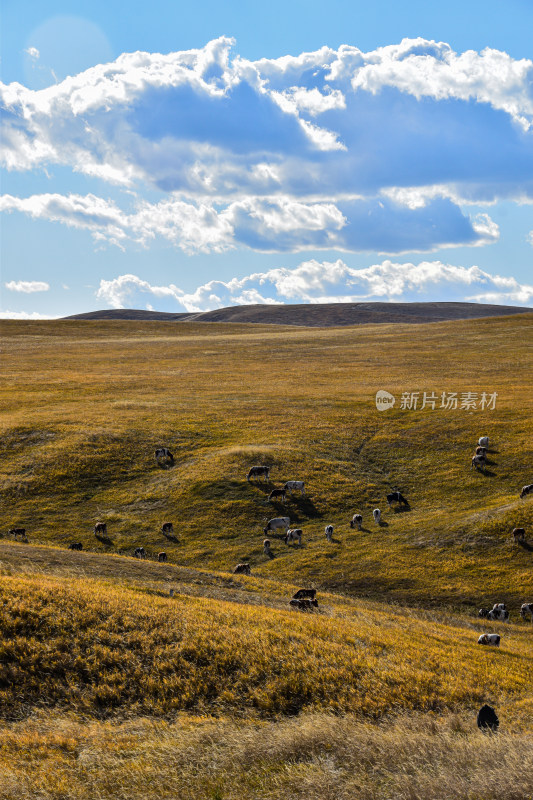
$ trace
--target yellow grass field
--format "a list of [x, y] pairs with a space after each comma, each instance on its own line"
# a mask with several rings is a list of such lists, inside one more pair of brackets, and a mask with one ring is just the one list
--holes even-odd
[[[379, 325], [314, 329], [260, 325], [88, 321], [1, 322], [2, 354], [0, 457], [0, 686], [2, 798], [269, 798], [533, 798], [533, 626], [519, 619], [520, 603], [533, 601], [533, 495], [519, 499], [520, 488], [533, 482], [533, 314], [509, 317], [417, 325]], [[301, 548], [271, 534], [273, 559], [262, 553], [266, 519], [286, 515], [304, 532]], [[496, 409], [441, 409], [441, 393], [497, 393]], [[496, 739], [477, 733], [474, 715], [485, 701], [497, 707], [502, 731]], [[320, 609], [307, 614], [289, 610], [288, 600], [299, 585], [317, 588]], [[306, 482], [306, 496], [292, 496], [286, 504], [268, 502], [268, 492], [292, 479]], [[437, 407], [403, 411], [399, 401], [403, 392], [436, 393]], [[512, 614], [510, 625], [479, 620], [476, 609], [505, 601]], [[491, 439], [487, 471], [471, 470], [469, 461], [480, 435]], [[271, 483], [246, 482], [246, 473], [252, 464], [269, 464]], [[398, 488], [411, 502], [407, 511], [388, 509], [385, 494]], [[380, 388], [396, 396], [395, 409], [379, 413], [373, 399]], [[157, 466], [153, 450], [167, 445], [176, 457], [172, 468]], [[476, 638], [484, 631], [501, 633], [500, 649], [478, 647]], [[14, 542], [6, 533], [11, 527], [26, 527], [29, 543]], [[509, 532], [515, 527], [526, 527], [526, 546], [515, 545]], [[231, 575], [236, 563], [250, 562], [252, 577]], [[107, 522], [108, 540], [94, 538], [95, 522]], [[353, 513], [363, 514], [363, 531], [348, 527]], [[159, 531], [166, 520], [174, 522], [173, 540]], [[146, 562], [131, 558], [137, 545], [148, 551]], [[333, 542], [326, 542], [324, 525], [334, 524]], [[83, 543], [84, 553], [66, 550], [72, 541]], [[371, 517], [376, 507], [383, 511], [381, 527]], [[169, 555], [167, 565], [154, 560], [162, 549]]]

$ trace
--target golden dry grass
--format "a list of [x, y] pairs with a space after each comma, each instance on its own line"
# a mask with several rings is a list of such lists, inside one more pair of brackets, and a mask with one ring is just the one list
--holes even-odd
[[[293, 329], [254, 325], [91, 322], [2, 323], [4, 372], [0, 394], [4, 430], [0, 435], [0, 531], [19, 524], [27, 528], [31, 542], [63, 545], [78, 539], [86, 548], [128, 553], [141, 544], [152, 556], [164, 548], [174, 563], [227, 571], [244, 559], [251, 562], [254, 572], [275, 579], [312, 581], [315, 586], [411, 603], [479, 606], [498, 598], [517, 605], [531, 594], [532, 552], [513, 546], [508, 533], [517, 525], [533, 530], [533, 502], [517, 497], [522, 484], [533, 482], [530, 398], [533, 390], [532, 314], [504, 318], [425, 325], [388, 325], [335, 329]], [[382, 386], [397, 395], [406, 390], [498, 391], [497, 411], [375, 411], [374, 394]], [[267, 503], [265, 487], [249, 485], [244, 476], [254, 461], [271, 464], [272, 487], [293, 478], [306, 480], [309, 497], [283, 505]], [[283, 513], [305, 531], [302, 550], [274, 542], [275, 560], [262, 554], [264, 519]], [[472, 449], [482, 433], [495, 442], [487, 475], [469, 469]], [[386, 511], [385, 493], [399, 487], [411, 501], [411, 512], [402, 514]], [[157, 469], [153, 456], [154, 447], [167, 444], [177, 456], [174, 469]], [[107, 520], [112, 547], [96, 542], [91, 529], [97, 520]], [[174, 521], [179, 542], [168, 542], [158, 531], [164, 520]], [[364, 513], [365, 531], [351, 532], [347, 523], [355, 511]], [[381, 506], [387, 527], [378, 528], [371, 522], [371, 510]], [[334, 523], [337, 542], [325, 547], [324, 524]]]
[[406, 715], [377, 725], [324, 714], [305, 715], [278, 723], [248, 723], [236, 720], [181, 716], [173, 724], [144, 718], [117, 723], [85, 722], [74, 716], [37, 715], [30, 720], [0, 727], [0, 800], [85, 800], [89, 797], [107, 800], [259, 800], [385, 800], [530, 800], [533, 796], [533, 742], [530, 733], [484, 735], [472, 729], [472, 716]]
[[[531, 798], [532, 628], [516, 618], [519, 603], [533, 600], [533, 551], [512, 544], [509, 529], [524, 525], [533, 544], [533, 500], [517, 497], [522, 484], [533, 482], [530, 397], [533, 386], [532, 314], [508, 318], [416, 326], [386, 325], [324, 330], [185, 323], [2, 322], [3, 370], [0, 386], [0, 532], [19, 525], [27, 528], [30, 545], [0, 540], [0, 714], [7, 721], [0, 733], [0, 799], [225, 798], [465, 798]], [[497, 411], [375, 411], [374, 394], [380, 387], [393, 391], [497, 391]], [[287, 547], [273, 536], [273, 560], [262, 554], [263, 520], [282, 513], [304, 531], [303, 548]], [[298, 584], [319, 588], [320, 614], [289, 612], [287, 601]], [[305, 479], [309, 494], [283, 505], [268, 504], [265, 492], [289, 479]], [[488, 739], [475, 731], [475, 712], [484, 701], [497, 706], [503, 733]], [[469, 461], [478, 436], [488, 434], [493, 443], [487, 475], [470, 471]], [[479, 622], [475, 609], [498, 600], [510, 604], [513, 624]], [[252, 463], [269, 463], [273, 485], [248, 484], [244, 476]], [[386, 510], [385, 493], [398, 488], [412, 501], [406, 513]], [[165, 549], [171, 563], [135, 562], [130, 555], [139, 544], [152, 556]], [[157, 468], [152, 451], [164, 444], [177, 456], [174, 468]], [[500, 650], [475, 645], [484, 629], [503, 633]], [[91, 531], [97, 519], [108, 522], [110, 545], [97, 541]], [[252, 564], [252, 578], [230, 575], [233, 566], [244, 559]], [[178, 541], [166, 540], [158, 530], [166, 520], [173, 520]], [[364, 514], [364, 531], [352, 531], [347, 523], [356, 510]], [[385, 525], [379, 528], [370, 519], [373, 507], [382, 507]], [[335, 524], [334, 542], [325, 542], [324, 524]], [[86, 552], [67, 552], [69, 541], [82, 541]]]

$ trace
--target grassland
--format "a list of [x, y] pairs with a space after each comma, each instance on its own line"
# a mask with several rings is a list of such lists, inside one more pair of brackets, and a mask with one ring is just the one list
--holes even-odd
[[[241, 326], [68, 322], [38, 323], [2, 322], [4, 379], [0, 397], [4, 428], [0, 436], [0, 530], [23, 525], [32, 542], [62, 545], [77, 539], [87, 548], [129, 554], [139, 544], [153, 555], [164, 548], [173, 564], [229, 571], [238, 561], [249, 560], [256, 574], [291, 581], [310, 581], [317, 587], [405, 603], [479, 605], [496, 596], [515, 604], [531, 593], [532, 552], [512, 546], [508, 532], [517, 525], [532, 529], [533, 502], [519, 499], [521, 485], [532, 482], [531, 398], [533, 394], [532, 315], [423, 326], [367, 326], [358, 328], [303, 330]], [[496, 411], [429, 410], [376, 412], [373, 395], [384, 387], [399, 397], [403, 391], [498, 392]], [[305, 532], [302, 549], [274, 541], [274, 560], [262, 555], [264, 519], [284, 513]], [[269, 504], [266, 492], [290, 478], [305, 479], [309, 496], [282, 504]], [[469, 469], [472, 450], [480, 434], [488, 434], [495, 445], [486, 475]], [[244, 478], [251, 463], [269, 463], [273, 485], [249, 485]], [[384, 495], [397, 487], [411, 500], [410, 513], [388, 512]], [[159, 444], [169, 446], [177, 459], [173, 469], [157, 469], [152, 453]], [[97, 543], [91, 530], [97, 520], [107, 521], [112, 546]], [[173, 521], [179, 542], [167, 541], [158, 531], [165, 520]], [[347, 524], [355, 511], [364, 514], [364, 531], [352, 532]], [[324, 524], [334, 523], [337, 542], [325, 547]], [[386, 525], [378, 529], [370, 519], [374, 507], [381, 507]]]
[[[532, 798], [533, 631], [516, 616], [519, 603], [533, 600], [533, 551], [512, 544], [510, 528], [524, 526], [533, 545], [533, 499], [518, 499], [521, 486], [532, 481], [533, 314], [510, 317], [419, 326], [387, 325], [312, 330], [255, 325], [65, 321], [1, 323], [0, 532], [19, 525], [28, 529], [29, 546], [0, 538], [0, 714], [6, 722], [0, 732], [1, 798], [155, 797], [478, 798]], [[373, 397], [380, 388], [393, 392], [498, 392], [496, 410], [378, 410]], [[274, 559], [262, 554], [264, 519], [286, 513], [304, 532], [302, 548], [272, 538]], [[504, 731], [496, 743], [474, 731], [475, 712], [483, 701], [496, 705]], [[319, 589], [320, 613], [302, 614], [288, 610], [287, 599], [299, 584]], [[305, 479], [308, 494], [280, 505], [267, 502], [268, 491], [289, 479]], [[510, 626], [478, 621], [477, 607], [507, 601], [514, 619]], [[487, 473], [470, 470], [470, 456], [480, 435], [492, 437]], [[246, 471], [254, 463], [270, 464], [272, 485], [247, 484]], [[410, 510], [400, 513], [386, 508], [385, 494], [398, 488], [410, 499]], [[477, 635], [487, 629], [503, 633], [499, 651], [476, 646]], [[136, 562], [130, 554], [141, 544], [152, 558], [164, 549], [170, 563]], [[174, 451], [175, 466], [158, 468], [152, 451], [163, 444]], [[230, 574], [235, 563], [246, 560], [252, 564], [252, 578]], [[94, 539], [94, 522], [107, 521], [109, 544]], [[364, 514], [363, 531], [352, 531], [347, 524], [355, 511]], [[174, 522], [175, 542], [158, 531], [165, 520]], [[385, 525], [375, 526], [370, 513], [380, 506]], [[70, 541], [82, 541], [86, 553], [67, 552]], [[332, 544], [324, 540], [325, 523], [336, 526]]]

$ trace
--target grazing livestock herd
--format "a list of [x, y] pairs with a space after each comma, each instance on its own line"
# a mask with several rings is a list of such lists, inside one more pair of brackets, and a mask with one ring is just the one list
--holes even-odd
[[[296, 543], [301, 547], [303, 532], [301, 528], [290, 528], [290, 516], [283, 516], [267, 520], [262, 533], [281, 535], [285, 544]], [[299, 493], [300, 497], [305, 497], [305, 482], [300, 480], [289, 480], [280, 488], [273, 488], [268, 497], [269, 502], [280, 501], [285, 503], [288, 495]], [[303, 611], [312, 611], [318, 608], [315, 589], [300, 589], [289, 602], [291, 608]], [[485, 471], [489, 446], [489, 437], [481, 436], [471, 461], [471, 467]], [[509, 622], [509, 613], [504, 603], [495, 603], [491, 609], [480, 608], [478, 616], [487, 620], [505, 622]], [[254, 479], [266, 482], [270, 481], [270, 467], [266, 465], [257, 465], [250, 468], [246, 477], [248, 482]], [[385, 496], [389, 508], [396, 504], [398, 510], [405, 510], [411, 508], [408, 501], [398, 489]], [[158, 466], [166, 467], [174, 465], [174, 457], [168, 447], [161, 447], [155, 450], [155, 459]], [[500, 647], [500, 634], [484, 633], [478, 637], [478, 644]], [[511, 535], [516, 543], [526, 546], [526, 530], [522, 527], [512, 529]], [[533, 603], [523, 603], [520, 610], [521, 619], [529, 620], [533, 625]], [[101, 540], [105, 540], [107, 536], [107, 522], [97, 522], [94, 526], [94, 535]], [[28, 542], [25, 528], [11, 528], [7, 534], [23, 542]], [[355, 513], [349, 524], [351, 529], [363, 531], [363, 517], [361, 513]], [[236, 574], [251, 575], [250, 563], [240, 563], [232, 570]], [[174, 540], [172, 522], [163, 522], [160, 532], [168, 538]], [[263, 542], [263, 554], [270, 558], [274, 558], [270, 539], [265, 538]], [[143, 546], [135, 547], [133, 557], [144, 560], [147, 555]], [[381, 509], [377, 508], [371, 513], [376, 525], [387, 525], [381, 521]], [[328, 543], [332, 543], [334, 528], [332, 524], [325, 526], [325, 536]], [[533, 484], [524, 485], [520, 493], [520, 499], [533, 493]], [[73, 542], [68, 545], [68, 549], [82, 551], [84, 546], [79, 542]], [[167, 562], [168, 558], [166, 552], [159, 552], [156, 560], [161, 563]]]

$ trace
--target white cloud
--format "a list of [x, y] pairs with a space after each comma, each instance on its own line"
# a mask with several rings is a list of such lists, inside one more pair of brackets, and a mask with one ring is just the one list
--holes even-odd
[[13, 280], [4, 284], [5, 288], [12, 291], [27, 293], [31, 293], [48, 291], [50, 287], [49, 283], [38, 281], [15, 281]]
[[171, 302], [171, 309], [198, 312], [226, 306], [256, 303], [306, 303], [384, 301], [407, 302], [432, 300], [467, 301], [525, 305], [533, 301], [533, 285], [520, 284], [516, 279], [490, 274], [476, 266], [464, 267], [440, 262], [396, 263], [389, 260], [361, 269], [352, 268], [340, 259], [333, 262], [320, 262], [313, 259], [302, 263], [294, 269], [279, 268], [225, 281], [210, 281], [187, 293], [175, 285], [155, 286], [135, 275], [123, 275], [111, 280], [101, 280], [96, 296], [115, 308], [138, 307], [147, 304], [146, 296], [161, 298]]
[[[233, 40], [222, 37], [199, 49], [166, 54], [140, 52], [124, 54], [110, 64], [99, 65], [38, 92], [15, 83], [3, 87], [2, 100], [5, 110], [5, 163], [11, 170], [56, 163], [71, 165], [72, 169], [126, 185], [140, 180], [162, 189], [209, 195], [271, 192], [271, 184], [261, 185], [259, 164], [266, 164], [276, 172], [285, 193], [300, 196], [325, 193], [334, 195], [351, 185], [352, 194], [395, 187], [421, 186], [454, 181], [468, 197], [470, 184], [480, 193], [486, 182], [494, 192], [531, 194], [531, 140], [523, 133], [533, 125], [533, 61], [517, 60], [498, 50], [456, 53], [446, 44], [414, 39], [365, 53], [354, 47], [325, 48], [298, 56], [252, 62], [230, 55]], [[410, 176], [405, 173], [406, 138], [411, 140]]]
[[455, 52], [445, 43], [413, 38], [366, 53], [349, 45], [254, 62], [232, 55], [233, 40], [222, 36], [201, 48], [167, 54], [139, 52], [124, 54], [111, 63], [101, 64], [38, 92], [16, 83], [0, 86], [3, 126], [3, 162], [9, 170], [27, 170], [58, 165], [136, 193], [134, 204], [129, 193], [123, 202], [96, 196], [52, 192], [20, 199], [6, 194], [0, 207], [90, 231], [95, 239], [123, 247], [130, 241], [143, 245], [160, 236], [186, 252], [220, 252], [239, 245], [265, 251], [339, 250], [386, 253], [429, 252], [441, 247], [488, 244], [499, 237], [497, 225], [486, 215], [469, 218], [462, 206], [493, 203], [502, 198], [533, 203], [533, 61], [494, 50]]
[[30, 320], [41, 320], [54, 319], [55, 317], [50, 316], [41, 314], [36, 312], [12, 311], [6, 310], [4, 311], [0, 310], [0, 319]]
[[0, 210], [26, 213], [35, 218], [46, 219], [89, 231], [97, 241], [105, 241], [123, 248], [128, 240], [145, 246], [154, 237], [162, 237], [187, 253], [204, 252], [222, 252], [240, 245], [266, 252], [302, 251], [308, 249], [336, 249], [346, 251], [376, 251], [384, 253], [396, 253], [411, 250], [427, 251], [452, 244], [482, 245], [496, 241], [499, 236], [499, 228], [486, 213], [468, 218], [450, 201], [438, 197], [413, 206], [385, 197], [381, 199], [345, 198], [336, 202], [306, 202], [286, 196], [251, 197], [225, 204], [208, 201], [187, 201], [176, 196], [155, 204], [139, 201], [131, 211], [124, 211], [114, 203], [95, 196], [44, 194], [22, 199], [8, 195], [0, 196]]
[[24, 52], [28, 54], [31, 58], [36, 60], [40, 58], [40, 53], [38, 49], [34, 47], [31, 46], [26, 49], [25, 50]]

